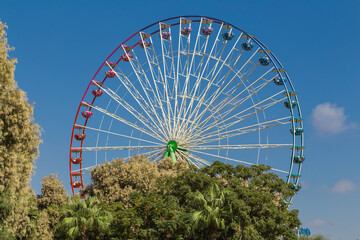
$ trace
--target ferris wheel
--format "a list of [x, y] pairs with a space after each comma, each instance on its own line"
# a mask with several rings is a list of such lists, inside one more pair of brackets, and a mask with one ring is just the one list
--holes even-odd
[[248, 166], [262, 164], [270, 166], [272, 171], [279, 175], [297, 191], [301, 188], [299, 182], [304, 153], [303, 123], [297, 94], [285, 69], [270, 49], [253, 35], [242, 30], [231, 24], [215, 18], [198, 16], [185, 16], [166, 19], [152, 24], [136, 32], [118, 46], [104, 61], [91, 80], [82, 98], [77, 111], [72, 131], [70, 147], [70, 176], [72, 191], [75, 196], [89, 178], [87, 173], [99, 164], [117, 158], [129, 159], [133, 154], [143, 154], [151, 161], [158, 161], [170, 156], [174, 162], [183, 160], [199, 168], [220, 161], [235, 165], [241, 164]]

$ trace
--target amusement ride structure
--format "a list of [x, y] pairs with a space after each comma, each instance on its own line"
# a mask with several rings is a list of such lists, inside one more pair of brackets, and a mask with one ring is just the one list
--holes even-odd
[[235, 165], [240, 164], [248, 166], [261, 164], [270, 166], [272, 171], [281, 177], [297, 191], [301, 188], [299, 181], [304, 155], [303, 121], [297, 95], [286, 70], [270, 49], [253, 35], [229, 23], [215, 18], [198, 16], [184, 16], [171, 18], [156, 22], [136, 32], [123, 42], [106, 58], [89, 83], [79, 105], [72, 130], [69, 159], [71, 186], [75, 196], [89, 178], [86, 174], [99, 164], [117, 158], [129, 159], [133, 154], [143, 154], [151, 161], [159, 161], [166, 157], [171, 157], [174, 162], [182, 160], [197, 167], [208, 166], [216, 160]]

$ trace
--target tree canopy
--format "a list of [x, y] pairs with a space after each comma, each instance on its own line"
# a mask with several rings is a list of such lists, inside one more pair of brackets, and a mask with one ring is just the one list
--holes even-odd
[[8, 45], [5, 30], [7, 26], [0, 22], [0, 123], [0, 186], [1, 198], [6, 197], [6, 211], [1, 214], [0, 230], [6, 231], [21, 238], [29, 235], [33, 230], [31, 209], [37, 206], [31, 205], [36, 202], [32, 201], [34, 194], [32, 190], [29, 186], [30, 177], [33, 170], [33, 165], [35, 160], [38, 155], [38, 148], [40, 141], [40, 135], [39, 126], [33, 122], [33, 107], [27, 101], [25, 92], [19, 89], [15, 80], [14, 75], [16, 59], [9, 57], [9, 51], [13, 49]]
[[122, 159], [116, 159], [102, 164], [92, 170], [91, 173], [92, 184], [83, 191], [83, 194], [87, 194], [91, 196], [97, 196], [100, 201], [108, 203], [120, 201], [126, 204], [130, 198], [130, 194], [134, 191], [147, 192], [155, 189], [157, 179], [174, 176], [188, 168], [186, 162], [178, 161], [174, 166], [172, 158], [166, 158], [158, 164], [154, 162], [150, 162], [146, 157], [139, 155], [134, 155], [127, 163]]
[[[108, 176], [111, 165], [111, 175], [118, 186], [126, 186], [130, 181], [124, 177], [122, 170], [116, 170], [116, 164], [125, 169], [137, 172], [137, 178], [131, 178], [132, 191], [128, 194], [128, 198], [120, 198], [114, 201], [107, 201], [109, 209], [113, 216], [108, 235], [114, 239], [271, 239], [296, 239], [296, 229], [300, 224], [297, 210], [288, 211], [288, 205], [281, 199], [293, 196], [295, 191], [275, 174], [269, 172], [270, 168], [263, 166], [244, 167], [240, 165], [235, 167], [231, 165], [218, 162], [201, 169], [187, 169], [174, 174], [169, 174], [165, 177], [159, 177], [151, 186], [142, 184], [147, 177], [158, 175], [158, 167], [149, 168], [143, 172], [136, 169], [143, 169], [140, 165], [133, 169], [129, 166], [134, 166], [134, 162], [125, 162], [117, 159], [117, 162], [107, 163], [92, 172], [97, 174], [95, 179], [104, 179], [102, 173]], [[105, 196], [106, 188], [97, 187], [96, 195]], [[147, 162], [141, 157], [136, 157], [137, 164], [153, 164]]]

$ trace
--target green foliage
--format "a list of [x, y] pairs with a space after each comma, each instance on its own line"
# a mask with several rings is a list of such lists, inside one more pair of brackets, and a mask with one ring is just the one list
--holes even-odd
[[[10, 59], [8, 53], [12, 49], [7, 43], [6, 34], [5, 30], [7, 26], [0, 22], [0, 121], [0, 192], [6, 193], [8, 207], [1, 203], [1, 208], [5, 208], [5, 212], [1, 214], [0, 226], [7, 231], [11, 235], [15, 235], [19, 238], [29, 237], [33, 234], [34, 226], [34, 206], [32, 201], [33, 193], [29, 186], [30, 177], [33, 170], [33, 164], [38, 154], [38, 146], [40, 142], [40, 135], [39, 126], [33, 122], [33, 108], [27, 101], [26, 95], [22, 90], [18, 89], [14, 77], [16, 59]], [[6, 209], [12, 209], [8, 212]]]
[[52, 174], [47, 177], [42, 177], [42, 183], [41, 194], [37, 196], [37, 204], [39, 211], [39, 215], [37, 221], [37, 231], [36, 238], [41, 239], [48, 240], [53, 239], [54, 235], [55, 228], [60, 218], [60, 209], [62, 205], [69, 202], [69, 198], [66, 194], [66, 191], [63, 185], [61, 185], [62, 182], [57, 178], [56, 174]]
[[135, 191], [139, 191], [144, 193], [156, 189], [156, 180], [170, 176], [174, 176], [188, 168], [186, 162], [178, 161], [174, 166], [172, 158], [168, 158], [162, 161], [158, 164], [154, 162], [150, 162], [147, 158], [140, 155], [134, 155], [127, 163], [122, 159], [118, 159], [104, 163], [91, 171], [92, 184], [85, 189], [82, 193], [92, 196], [96, 196], [103, 202], [109, 203], [121, 201], [126, 205], [130, 198], [130, 194]]
[[147, 192], [131, 192], [129, 202], [119, 202], [113, 203], [114, 219], [111, 225], [112, 238], [117, 239], [248, 239], [286, 239], [296, 239], [296, 229], [300, 224], [296, 210], [289, 211], [282, 201], [282, 197], [288, 197], [294, 194], [289, 185], [272, 173], [266, 173], [269, 168], [262, 166], [256, 166], [249, 168], [241, 166], [234, 167], [216, 161], [212, 166], [196, 170], [188, 170], [179, 175], [170, 176], [166, 178], [159, 178], [155, 189]]
[[69, 200], [68, 195], [67, 197], [66, 191], [60, 180], [58, 179], [56, 174], [52, 174], [47, 177], [43, 177], [42, 179], [42, 183], [41, 194], [37, 196], [37, 201], [39, 210], [42, 210], [48, 208], [52, 205], [60, 206], [61, 205], [68, 202]]
[[[167, 178], [162, 184], [160, 188], [165, 193], [171, 194], [179, 199], [179, 203], [183, 207], [185, 212], [199, 212], [197, 199], [201, 198], [199, 192], [204, 196], [203, 205], [203, 209], [210, 205], [208, 212], [210, 213], [216, 209], [216, 202], [219, 212], [215, 212], [217, 221], [224, 221], [226, 226], [223, 230], [218, 224], [216, 239], [278, 239], [281, 235], [286, 239], [296, 239], [296, 234], [295, 227], [300, 225], [296, 210], [289, 211], [286, 206], [282, 201], [282, 197], [289, 197], [294, 194], [289, 185], [272, 173], [265, 173], [270, 168], [262, 166], [245, 167], [240, 165], [236, 167], [219, 162], [215, 162], [213, 165], [194, 171], [187, 171], [183, 174], [177, 177]], [[201, 233], [205, 239], [215, 239], [215, 233], [210, 231], [206, 231], [206, 227], [202, 226]], [[214, 188], [216, 185], [220, 188], [214, 192]]]
[[114, 211], [114, 220], [111, 225], [112, 235], [115, 239], [186, 239], [190, 235], [191, 225], [191, 216], [183, 212], [181, 208], [177, 203], [175, 198], [171, 196], [163, 196], [154, 191], [146, 193], [132, 192], [130, 199], [130, 206], [125, 209], [123, 205], [116, 203], [112, 204]]
[[111, 215], [103, 208], [99, 202], [96, 197], [88, 197], [85, 202], [80, 198], [71, 198], [71, 203], [64, 205], [62, 218], [61, 219], [57, 226], [56, 239], [85, 239], [83, 240], [92, 239], [107, 239], [107, 233], [111, 219]]
[[9, 197], [9, 192], [7, 191], [2, 191], [4, 192], [0, 192], [0, 222], [3, 222], [9, 216], [11, 211], [12, 211], [13, 207], [13, 206], [12, 202], [8, 201]]
[[205, 197], [201, 192], [197, 191], [194, 195], [193, 199], [194, 207], [200, 209], [192, 213], [192, 219], [194, 223], [193, 228], [198, 236], [210, 237], [210, 239], [217, 239], [217, 231], [220, 229], [225, 229], [225, 220], [223, 217], [224, 214], [227, 214], [227, 210], [225, 205], [227, 204], [226, 197], [228, 193], [227, 191], [220, 191], [219, 186], [214, 184], [210, 186], [206, 192]]

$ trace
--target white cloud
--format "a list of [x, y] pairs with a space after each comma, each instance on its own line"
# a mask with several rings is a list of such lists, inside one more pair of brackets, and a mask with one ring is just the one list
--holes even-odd
[[315, 220], [309, 222], [308, 225], [311, 227], [320, 227], [328, 225], [332, 225], [332, 223], [324, 220], [319, 219], [315, 219]]
[[335, 193], [340, 193], [340, 194], [354, 191], [356, 187], [354, 183], [351, 181], [344, 179], [345, 180], [341, 180], [335, 184], [331, 191]]
[[352, 123], [346, 123], [346, 119], [347, 117], [344, 112], [344, 107], [338, 107], [334, 104], [328, 103], [324, 103], [318, 105], [313, 109], [311, 119], [312, 117], [312, 123], [315, 128], [318, 132], [323, 134], [326, 133], [334, 134], [339, 133], [352, 128], [356, 128], [356, 124]]

